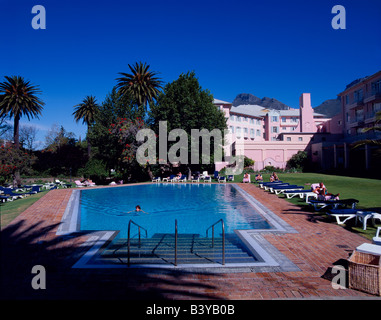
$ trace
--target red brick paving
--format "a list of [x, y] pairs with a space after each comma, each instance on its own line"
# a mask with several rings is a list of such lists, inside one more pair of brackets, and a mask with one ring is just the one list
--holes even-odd
[[[352, 289], [337, 290], [333, 289], [330, 281], [323, 277], [334, 263], [347, 258], [355, 248], [367, 240], [333, 223], [326, 223], [311, 212], [306, 212], [282, 199], [251, 184], [239, 185], [299, 232], [290, 234], [269, 234], [263, 235], [270, 243], [302, 270], [298, 272], [232, 273], [221, 274], [205, 273], [190, 273], [177, 270], [147, 269], [72, 269], [71, 267], [86, 249], [83, 245], [88, 235], [80, 235], [69, 237], [60, 237], [55, 234], [71, 194], [72, 189], [53, 190], [35, 203], [8, 225], [2, 232], [1, 252], [2, 264], [1, 278], [2, 282], [1, 293], [2, 299], [90, 299], [94, 298], [107, 299], [121, 298], [134, 299], [229, 299], [238, 300], [261, 299], [338, 298], [353, 297], [358, 298], [375, 297]], [[36, 263], [46, 267], [46, 290], [32, 290], [31, 283], [33, 276], [31, 270]]]

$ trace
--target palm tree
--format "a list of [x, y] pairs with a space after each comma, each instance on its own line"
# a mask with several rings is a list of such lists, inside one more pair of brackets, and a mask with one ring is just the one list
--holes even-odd
[[14, 143], [16, 148], [18, 149], [20, 145], [19, 140], [19, 122], [22, 115], [27, 116], [28, 120], [34, 117], [38, 118], [43, 108], [44, 102], [39, 99], [36, 95], [41, 93], [38, 86], [34, 86], [28, 81], [24, 80], [24, 78], [20, 76], [10, 76], [12, 77], [5, 76], [6, 81], [0, 83], [0, 116], [8, 114], [10, 118], [14, 117]]
[[[19, 121], [22, 116], [26, 116], [29, 120], [34, 117], [38, 118], [43, 108], [44, 102], [37, 97], [36, 95], [41, 93], [38, 86], [33, 85], [20, 76], [10, 76], [12, 77], [5, 76], [5, 81], [0, 83], [0, 117], [7, 114], [14, 119], [14, 144], [16, 149], [20, 149], [19, 132]], [[21, 182], [20, 173], [17, 169], [15, 173], [15, 179], [18, 184]]]
[[128, 65], [131, 71], [131, 74], [125, 73], [119, 73], [122, 77], [115, 79], [119, 82], [116, 87], [121, 95], [130, 94], [135, 99], [137, 103], [139, 108], [143, 107], [145, 112], [146, 110], [147, 103], [149, 103], [156, 99], [160, 89], [162, 88], [162, 81], [156, 77], [158, 73], [149, 70], [150, 66], [145, 63], [140, 62], [138, 63], [136, 62], [134, 66]]
[[94, 96], [86, 96], [81, 103], [75, 106], [74, 105], [75, 110], [73, 113], [76, 122], [79, 122], [82, 118], [83, 122], [82, 123], [87, 125], [87, 138], [88, 152], [88, 156], [90, 159], [91, 147], [89, 139], [89, 127], [94, 123], [96, 114], [99, 110], [100, 106], [97, 104], [96, 99]]

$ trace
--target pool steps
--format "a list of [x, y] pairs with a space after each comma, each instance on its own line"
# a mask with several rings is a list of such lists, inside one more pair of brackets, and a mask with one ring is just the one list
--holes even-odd
[[[197, 234], [178, 234], [178, 249], [177, 258], [178, 264], [196, 264], [222, 263], [222, 238], [214, 238], [214, 248], [211, 247], [212, 239], [203, 237]], [[131, 264], [174, 264], [174, 234], [156, 234], [149, 238], [142, 238], [140, 245], [137, 238], [131, 239], [130, 250], [130, 260]], [[225, 257], [226, 263], [252, 263], [258, 260], [246, 249], [235, 235], [227, 235], [225, 238]], [[127, 263], [127, 239], [116, 239], [101, 252], [97, 259], [108, 264], [112, 263], [119, 264]]]

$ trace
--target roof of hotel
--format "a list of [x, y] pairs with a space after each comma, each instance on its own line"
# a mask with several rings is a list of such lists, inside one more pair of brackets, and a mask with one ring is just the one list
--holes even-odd
[[213, 104], [227, 104], [231, 105], [232, 103], [217, 99], [214, 99]]
[[[291, 108], [287, 110], [283, 110], [271, 109], [267, 108], [257, 105], [241, 105], [237, 106], [231, 106], [230, 112], [254, 117], [264, 117], [267, 113], [276, 111], [275, 112], [279, 113], [280, 116], [293, 116], [297, 117], [301, 114], [300, 113], [299, 109]], [[213, 103], [216, 104], [226, 104], [231, 105], [231, 103], [223, 101], [218, 99], [214, 99]], [[314, 116], [321, 117], [325, 115], [318, 113], [314, 111]]]

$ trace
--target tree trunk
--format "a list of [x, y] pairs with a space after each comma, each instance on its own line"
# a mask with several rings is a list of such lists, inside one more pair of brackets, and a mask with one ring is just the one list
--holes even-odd
[[[14, 118], [14, 145], [16, 150], [19, 150], [20, 148], [19, 135], [19, 124], [20, 116], [18, 113]], [[13, 183], [14, 187], [21, 184], [21, 180], [20, 173], [19, 169], [16, 169], [14, 176]]]
[[88, 126], [86, 138], [87, 144], [87, 151], [89, 161], [91, 157], [91, 145], [89, 135], [89, 130], [90, 130], [89, 126]]

